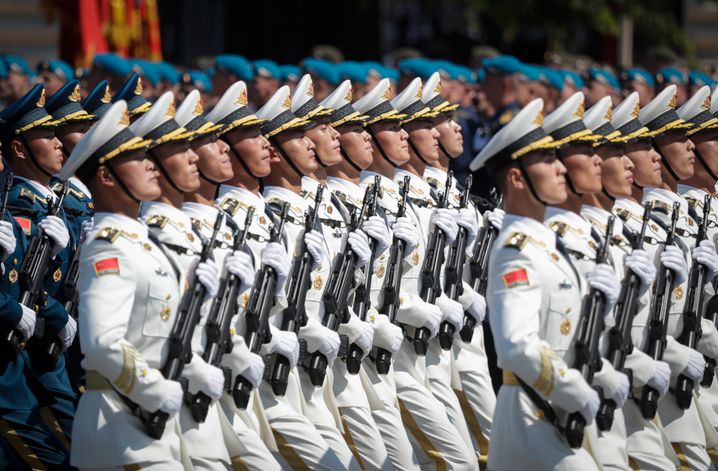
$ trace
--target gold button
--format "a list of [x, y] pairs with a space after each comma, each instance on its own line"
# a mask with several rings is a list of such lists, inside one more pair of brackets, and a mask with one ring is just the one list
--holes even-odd
[[267, 222], [265, 217], [264, 216], [260, 216], [259, 218], [259, 222], [261, 225], [265, 225]]
[[161, 320], [166, 321], [170, 318], [170, 314], [171, 310], [169, 306], [165, 305], [162, 309], [160, 313], [160, 316]]
[[134, 233], [130, 233], [132, 234], [129, 234], [129, 237], [134, 240], [138, 238], [138, 234]]
[[416, 266], [419, 264], [419, 253], [415, 250], [412, 254], [412, 263], [415, 267]]
[[141, 378], [146, 378], [146, 377], [149, 373], [148, 369], [144, 367], [143, 366], [140, 370], [139, 375]]
[[400, 306], [403, 305], [404, 300], [403, 296], [400, 296]]
[[323, 285], [323, 278], [319, 275], [317, 275], [314, 280], [313, 282], [313, 286], [315, 290], [320, 290]]
[[571, 321], [568, 319], [563, 319], [560, 325], [560, 330], [561, 334], [565, 336], [569, 334], [571, 330]]
[[688, 220], [688, 224], [689, 226], [693, 226], [694, 224], [693, 220], [689, 218]]
[[557, 253], [553, 252], [550, 255], [552, 260], [555, 262], [558, 262], [559, 260], [559, 255]]
[[146, 251], [150, 251], [152, 250], [152, 246], [148, 243], [144, 243], [143, 246], [144, 250]]
[[385, 267], [382, 263], [382, 265], [380, 265], [377, 271], [377, 277], [382, 279], [385, 273]]
[[683, 289], [680, 285], [673, 290], [673, 294], [675, 298], [677, 301], [682, 299], [683, 295]]
[[55, 282], [59, 282], [62, 276], [62, 272], [61, 269], [58, 268], [53, 274], [53, 279]]
[[190, 242], [194, 242], [195, 239], [193, 234], [191, 233], [187, 233], [187, 238]]
[[246, 309], [249, 299], [249, 295], [246, 291], [241, 297], [241, 305], [242, 309]]
[[652, 223], [649, 224], [649, 225], [654, 232], [659, 232], [658, 226], [656, 224]]
[[230, 336], [234, 336], [236, 332], [236, 331], [232, 326], [229, 331], [230, 335]]
[[333, 208], [332, 206], [328, 206], [327, 208], [327, 212], [328, 214], [332, 214], [333, 212]]
[[8, 277], [8, 281], [9, 279], [10, 283], [14, 283], [17, 282], [18, 278], [18, 274], [17, 270], [13, 269], [9, 272]]
[[544, 414], [542, 410], [538, 409], [537, 408], [534, 412], [534, 416], [535, 414], [536, 418], [538, 418], [540, 419], [544, 417]]
[[228, 241], [231, 240], [232, 237], [231, 234], [227, 233], [224, 234], [224, 239]]
[[376, 317], [373, 313], [371, 314], [370, 314], [369, 318], [371, 323], [375, 322], [376, 318]]
[[170, 300], [171, 298], [171, 293], [167, 293], [169, 294], [166, 294], [165, 298], [166, 300]]

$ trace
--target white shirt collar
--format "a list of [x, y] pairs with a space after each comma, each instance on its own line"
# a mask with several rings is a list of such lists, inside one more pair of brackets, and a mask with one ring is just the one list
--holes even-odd
[[38, 182], [19, 175], [15, 175], [14, 178], [18, 180], [24, 181], [28, 183], [40, 194], [47, 199], [49, 197], [53, 202], [57, 200], [58, 195], [48, 187], [46, 187]]

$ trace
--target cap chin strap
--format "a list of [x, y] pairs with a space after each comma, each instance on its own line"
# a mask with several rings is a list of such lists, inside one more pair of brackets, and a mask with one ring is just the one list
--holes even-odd
[[179, 188], [161, 163], [159, 158], [155, 154], [154, 150], [148, 150], [147, 153], [152, 157], [161, 173], [164, 177], [170, 184], [174, 190], [183, 195], [185, 192]]
[[657, 153], [659, 154], [664, 165], [666, 169], [676, 182], [681, 181], [677, 175], [672, 168], [668, 160], [661, 151], [655, 139], [652, 139], [652, 144]]
[[453, 157], [451, 155], [445, 148], [441, 143], [442, 142], [438, 141], [437, 140], [439, 148], [442, 153], [446, 155], [447, 158], [451, 160]]
[[[565, 179], [569, 189], [571, 192], [580, 197], [584, 195], [583, 194], [578, 192], [575, 187], [571, 179], [568, 170], [565, 175]], [[556, 149], [556, 155], [559, 160], [563, 163], [564, 160], [562, 156], [561, 157], [560, 149]]]
[[132, 193], [122, 180], [116, 173], [109, 162], [106, 167], [115, 181], [116, 181], [119, 186], [127, 196], [139, 204], [142, 202], [132, 194]]
[[349, 154], [345, 151], [344, 147], [340, 145], [340, 152], [345, 160], [346, 161], [358, 172], [361, 172], [362, 170], [359, 166], [354, 163], [349, 156]]
[[[226, 137], [225, 134], [219, 138], [227, 144], [231, 153], [234, 157], [240, 164], [247, 173], [253, 178], [259, 180], [260, 178], [253, 173], [250, 169], [248, 165], [242, 157], [236, 150]], [[212, 180], [207, 179], [200, 171], [200, 175], [208, 181], [212, 182]]]
[[609, 200], [614, 201], [616, 200], [616, 198], [608, 192], [605, 188], [606, 187], [602, 187], [601, 191]]
[[53, 175], [45, 170], [39, 163], [36, 158], [30, 147], [25, 135], [21, 133], [20, 138], [22, 142], [26, 149], [32, 163], [40, 172], [46, 176], [51, 178]]
[[521, 159], [518, 159], [517, 163], [520, 171], [527, 183], [530, 191], [534, 198], [542, 204], [546, 206], [550, 205], [542, 199], [538, 194], [534, 187], [531, 179]]
[[[281, 146], [281, 145], [274, 136], [270, 138], [270, 142], [272, 143], [275, 148], [300, 178], [306, 176], [292, 160]], [[318, 157], [317, 158], [319, 161]]]
[[718, 181], [718, 176], [716, 176], [714, 172], [710, 169], [705, 160], [701, 154], [698, 150], [696, 146], [694, 149], [694, 153], [696, 157], [710, 177], [715, 181]]
[[417, 157], [423, 162], [425, 166], [431, 166], [431, 165], [422, 155], [418, 150], [411, 138], [410, 139], [409, 137], [408, 142], [411, 148]]
[[373, 130], [369, 126], [365, 128], [370, 135], [381, 155], [392, 167], [396, 168], [400, 167], [395, 163], [390, 159], [389, 159], [380, 143], [379, 142]]

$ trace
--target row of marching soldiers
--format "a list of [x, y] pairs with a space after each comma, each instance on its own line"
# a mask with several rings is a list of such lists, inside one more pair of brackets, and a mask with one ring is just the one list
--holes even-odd
[[[586, 111], [579, 91], [544, 119], [541, 99], [531, 102], [491, 139], [471, 166], [488, 170], [500, 195], [492, 201], [471, 200], [468, 182], [455, 182], [448, 161], [464, 151], [459, 128], [436, 73], [423, 83], [417, 78], [394, 98], [385, 79], [355, 103], [347, 80], [319, 104], [314, 98], [310, 76], [303, 77], [293, 93], [284, 86], [257, 112], [249, 110], [245, 83], [235, 82], [207, 114], [194, 91], [178, 107], [170, 91], [151, 104], [143, 100], [140, 79], [132, 76], [113, 104], [103, 83], [81, 104], [77, 82], [71, 82], [47, 100], [41, 84], [0, 113], [3, 157], [8, 161], [0, 227], [4, 344], [0, 419], [3, 466], [15, 469], [498, 469], [711, 469], [718, 442], [718, 381], [712, 381], [718, 350], [713, 279], [718, 271], [718, 214], [710, 210], [718, 171], [718, 122], [708, 86], [701, 89], [676, 111], [676, 87], [668, 87], [641, 110], [635, 92], [613, 110], [608, 96]], [[495, 396], [484, 341], [490, 326], [503, 384]]]

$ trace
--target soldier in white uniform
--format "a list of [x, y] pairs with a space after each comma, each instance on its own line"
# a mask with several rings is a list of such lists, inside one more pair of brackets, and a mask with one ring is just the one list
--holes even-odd
[[[694, 126], [680, 118], [675, 111], [676, 93], [675, 86], [668, 86], [642, 110], [639, 119], [649, 130], [649, 134], [653, 139], [653, 146], [661, 159], [662, 181], [659, 187], [645, 188], [642, 202], [650, 202], [655, 210], [656, 217], [665, 223], [669, 222], [673, 203], [679, 203], [679, 216], [676, 233], [677, 238], [682, 244], [686, 254], [690, 253], [693, 257], [688, 257], [688, 268], [694, 263], [702, 263], [706, 268], [706, 281], [712, 280], [718, 270], [718, 256], [712, 241], [705, 241], [696, 247], [697, 222], [689, 213], [688, 202], [676, 193], [678, 182], [690, 178], [694, 172], [693, 144], [685, 132]], [[700, 397], [695, 395], [688, 409], [680, 409], [672, 393], [659, 402], [659, 412], [667, 435], [680, 460], [694, 468], [704, 469], [713, 467], [706, 449], [718, 446], [718, 438], [713, 434], [707, 435], [702, 423]], [[683, 373], [695, 383], [701, 381], [705, 367], [704, 355], [712, 357], [717, 353], [713, 347], [717, 333], [715, 325], [701, 318], [702, 335], [695, 349], [686, 347], [688, 351], [688, 363]], [[673, 290], [669, 324], [669, 331], [678, 339], [683, 330], [683, 312], [688, 288], [686, 276]]]
[[[372, 137], [373, 161], [366, 171], [361, 172], [362, 185], [369, 185], [378, 174], [383, 194], [379, 202], [390, 220], [393, 232], [407, 241], [400, 295], [400, 305], [397, 315], [397, 322], [402, 325], [408, 338], [393, 357], [394, 375], [403, 422], [410, 435], [417, 456], [422, 467], [430, 468], [474, 469], [478, 466], [475, 455], [451, 422], [442, 403], [431, 393], [426, 377], [425, 359], [415, 354], [411, 341], [415, 330], [424, 327], [429, 329], [431, 338], [436, 335], [443, 316], [440, 308], [420, 299], [417, 275], [426, 246], [426, 236], [422, 233], [414, 202], [408, 200], [406, 215], [397, 219], [396, 214], [401, 197], [398, 184], [394, 181], [395, 169], [409, 160], [408, 143], [408, 134], [401, 128], [400, 121], [406, 117], [392, 106], [389, 79], [384, 79], [353, 105], [357, 111], [370, 117], [365, 123], [365, 128]], [[451, 216], [445, 214], [436, 218], [445, 229], [456, 228]], [[415, 182], [426, 189], [425, 197], [429, 197], [429, 186], [417, 175], [413, 175]], [[463, 310], [458, 316], [460, 322], [463, 317]]]
[[504, 197], [506, 216], [491, 254], [487, 301], [499, 365], [503, 370], [503, 387], [499, 390], [489, 452], [489, 469], [597, 469], [597, 464], [585, 448], [571, 449], [556, 425], [565, 426], [567, 413], [579, 412], [588, 425], [592, 423], [600, 402], [599, 395], [577, 370], [570, 367], [573, 362], [573, 338], [571, 325], [577, 325], [581, 310], [581, 301], [586, 288], [576, 269], [551, 230], [543, 224], [545, 207], [562, 203], [567, 197], [564, 165], [556, 158], [551, 139], [541, 127], [543, 120], [543, 101], [538, 99], [531, 102], [493, 137], [471, 164], [472, 171], [486, 166]]
[[[373, 161], [370, 135], [363, 129], [363, 123], [367, 118], [356, 111], [351, 104], [352, 96], [351, 82], [346, 80], [337, 87], [334, 92], [321, 102], [321, 106], [331, 109], [330, 124], [339, 134], [340, 151], [343, 158], [338, 164], [326, 168], [326, 186], [347, 209], [358, 212], [361, 208], [366, 188], [375, 184], [370, 178], [360, 183], [360, 172], [366, 169]], [[358, 375], [365, 391], [371, 413], [390, 460], [394, 468], [399, 470], [418, 469], [418, 462], [401, 419], [401, 414], [396, 400], [397, 396], [392, 369], [386, 374], [379, 374], [374, 361], [366, 355]], [[403, 334], [400, 327], [388, 321], [387, 317], [379, 314], [376, 310], [385, 275], [391, 237], [384, 212], [377, 203], [377, 214], [364, 222], [363, 227], [369, 237], [373, 239], [375, 259], [370, 288], [370, 306], [366, 314], [374, 329], [373, 347], [396, 353], [403, 340]], [[352, 408], [343, 409], [339, 406], [344, 420], [358, 428], [362, 427], [361, 416]]]
[[[299, 339], [306, 341], [306, 354], [299, 364], [308, 364], [310, 356], [318, 351], [326, 357], [328, 366], [332, 365], [339, 352], [340, 340], [339, 335], [321, 324], [323, 312], [322, 293], [330, 273], [332, 260], [320, 225], [304, 234], [305, 214], [310, 208], [309, 193], [304, 194], [302, 177], [312, 174], [319, 169], [319, 161], [314, 153], [315, 145], [303, 133], [304, 127], [311, 123], [307, 119], [298, 118], [291, 112], [291, 99], [288, 87], [284, 86], [257, 112], [257, 116], [267, 121], [261, 129], [271, 143], [270, 158], [273, 166], [272, 173], [265, 178], [264, 196], [269, 206], [290, 203], [289, 216], [285, 225], [290, 254], [298, 257], [297, 246], [302, 236], [313, 261], [310, 286], [305, 296], [307, 322], [299, 331]], [[342, 434], [343, 427], [331, 386], [331, 368], [327, 368], [327, 376], [322, 386], [314, 387], [303, 366], [292, 371], [290, 387], [296, 388], [297, 407], [314, 425], [339, 460], [344, 469], [358, 469], [359, 465]], [[325, 219], [331, 218], [339, 223], [337, 212], [325, 202], [319, 209], [319, 217]]]
[[[205, 304], [209, 304], [217, 294], [219, 273], [218, 265], [211, 259], [197, 263], [204, 244], [199, 234], [194, 230], [190, 217], [181, 210], [185, 192], [195, 191], [199, 187], [198, 158], [189, 146], [189, 140], [197, 134], [180, 126], [174, 119], [175, 112], [174, 97], [171, 92], [165, 92], [150, 109], [129, 127], [138, 135], [153, 140], [147, 150], [161, 174], [159, 181], [162, 192], [161, 197], [142, 205], [140, 216], [191, 284], [198, 280], [206, 289]], [[184, 446], [195, 469], [229, 469], [230, 459], [223, 441], [215, 439], [222, 434], [216, 402], [223, 394], [224, 376], [222, 370], [205, 362], [203, 358], [204, 320], [192, 332], [192, 359], [184, 368], [182, 374], [188, 381], [188, 392], [194, 395], [201, 391], [212, 399], [213, 403], [204, 422], [197, 423], [186, 407], [181, 409], [179, 419]], [[202, 314], [205, 319], [209, 309], [204, 309]]]
[[[72, 464], [82, 469], [124, 469], [128, 466], [165, 470], [181, 468], [180, 432], [176, 417], [182, 404], [183, 391], [180, 383], [164, 379], [160, 370], [168, 354], [168, 340], [185, 280], [159, 246], [149, 238], [147, 227], [136, 219], [141, 201], [152, 201], [160, 196], [159, 176], [151, 160], [145, 157], [144, 149], [149, 142], [136, 137], [127, 127], [129, 120], [125, 101], [115, 103], [74, 149], [60, 176], [76, 175], [92, 190], [96, 211], [94, 228], [83, 245], [78, 288], [82, 301], [79, 308], [81, 344], [87, 376], [86, 391], [81, 398], [75, 420], [73, 434]], [[138, 418], [133, 415], [123, 397], [149, 412], [163, 411], [170, 416], [161, 439], [151, 438]]]
[[[193, 225], [202, 237], [210, 238], [219, 209], [215, 205], [215, 198], [221, 183], [233, 178], [234, 172], [228, 144], [219, 138], [219, 134], [236, 128], [233, 120], [227, 125], [214, 123], [204, 118], [200, 94], [195, 90], [189, 93], [178, 110], [175, 118], [177, 123], [198, 135], [191, 142], [191, 147], [198, 157], [197, 167], [200, 177], [200, 186], [196, 191], [185, 194], [182, 211], [189, 215]], [[235, 407], [231, 394], [224, 394], [220, 400], [219, 416], [225, 441], [233, 468], [242, 467], [257, 470], [280, 469], [280, 465], [273, 456], [268, 447], [273, 440], [269, 426], [257, 396], [253, 393], [250, 407], [243, 411]], [[223, 280], [231, 273], [237, 275], [240, 280], [238, 305], [242, 305], [241, 298], [247, 296], [255, 277], [255, 264], [248, 250], [232, 253], [235, 233], [225, 219], [213, 254], [219, 266], [226, 265], [227, 270], [222, 275]], [[221, 364], [232, 372], [229, 384], [234, 386], [236, 377], [240, 375], [250, 381], [255, 389], [259, 386], [265, 367], [263, 358], [249, 350], [241, 334], [244, 330], [239, 313], [235, 313], [230, 331], [232, 344], [231, 353], [223, 356]], [[275, 270], [286, 279], [286, 250], [279, 244], [271, 244], [265, 257], [256, 259], [264, 263], [271, 263]], [[225, 94], [230, 96], [231, 100], [220, 99], [217, 111], [224, 110], [224, 104], [229, 102], [232, 109], [238, 105], [231, 105], [242, 94], [232, 95], [237, 87], [233, 85]], [[274, 344], [279, 345], [277, 337], [294, 336], [294, 349], [299, 349], [294, 334], [281, 332], [273, 335]], [[260, 122], [256, 118], [251, 122]], [[231, 218], [234, 214], [226, 214]]]

